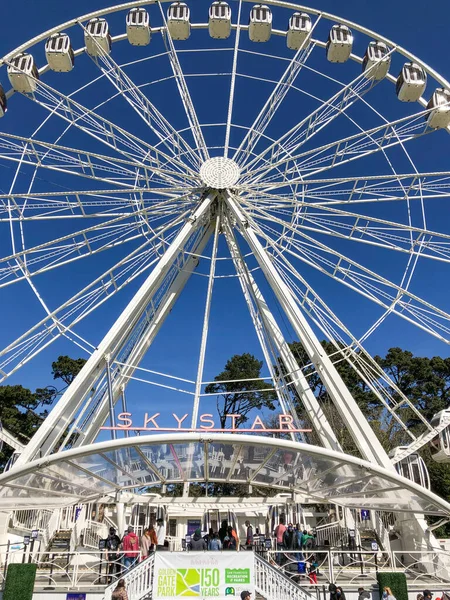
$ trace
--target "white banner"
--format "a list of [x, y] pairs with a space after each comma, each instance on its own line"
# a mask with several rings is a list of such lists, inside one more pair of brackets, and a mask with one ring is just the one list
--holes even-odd
[[173, 600], [186, 597], [192, 597], [207, 600], [214, 598], [218, 600], [240, 600], [242, 590], [250, 591], [254, 600], [254, 559], [253, 552], [245, 551], [239, 552], [233, 551], [221, 552], [217, 551], [203, 552], [156, 552], [155, 559], [153, 590], [153, 600]]

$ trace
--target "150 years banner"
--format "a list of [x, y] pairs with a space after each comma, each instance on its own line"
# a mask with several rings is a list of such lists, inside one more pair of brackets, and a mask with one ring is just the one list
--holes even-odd
[[240, 600], [240, 593], [245, 590], [251, 591], [254, 599], [254, 558], [252, 552], [180, 552], [176, 553], [156, 552], [155, 563], [153, 594], [155, 600], [173, 600], [186, 597], [204, 599], [214, 598], [218, 600]]

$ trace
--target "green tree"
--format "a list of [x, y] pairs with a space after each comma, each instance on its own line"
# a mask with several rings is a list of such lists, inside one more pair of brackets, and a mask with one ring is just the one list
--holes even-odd
[[271, 384], [260, 379], [263, 363], [247, 352], [241, 355], [234, 355], [227, 362], [224, 370], [213, 379], [218, 383], [209, 384], [205, 389], [205, 393], [218, 394], [217, 407], [220, 420], [221, 428], [225, 428], [227, 423], [226, 414], [237, 414], [241, 416], [236, 421], [237, 427], [248, 420], [248, 414], [253, 410], [260, 410], [264, 408], [275, 410], [276, 393]]
[[[26, 444], [40, 425], [45, 417], [46, 413], [39, 415], [35, 411], [39, 406], [39, 402], [35, 395], [28, 389], [20, 385], [11, 386], [7, 385], [5, 386], [0, 386], [0, 419], [3, 427], [9, 432], [17, 438], [19, 442]], [[13, 449], [4, 444], [0, 454], [0, 468], [3, 469], [13, 452]]]
[[54, 379], [61, 379], [65, 383], [67, 388], [70, 385], [86, 363], [86, 359], [80, 358], [74, 359], [66, 355], [60, 355], [56, 361], [52, 363], [52, 374]]
[[[44, 388], [37, 388], [34, 392], [20, 385], [9, 386], [0, 386], [0, 420], [3, 427], [21, 442], [26, 444], [42, 423], [49, 412], [42, 407], [50, 405], [63, 393], [72, 382], [85, 363], [85, 358], [73, 359], [67, 356], [59, 356], [57, 360], [52, 363], [52, 375], [55, 380], [62, 380], [65, 384], [63, 388], [59, 389], [51, 385]], [[13, 451], [10, 447], [4, 444], [0, 454], [0, 469], [4, 468]]]

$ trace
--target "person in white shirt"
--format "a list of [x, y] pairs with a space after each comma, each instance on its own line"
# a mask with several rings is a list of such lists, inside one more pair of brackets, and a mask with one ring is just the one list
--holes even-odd
[[157, 537], [157, 550], [164, 550], [165, 548], [164, 543], [166, 536], [166, 527], [163, 520], [158, 518], [157, 523], [156, 533]]

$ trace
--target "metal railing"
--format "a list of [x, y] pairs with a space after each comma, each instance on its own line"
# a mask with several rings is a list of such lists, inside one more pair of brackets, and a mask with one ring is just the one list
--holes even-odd
[[37, 530], [41, 533], [47, 525], [54, 511], [47, 509], [29, 509], [27, 510], [20, 510], [14, 511], [11, 515], [11, 526], [16, 529], [32, 532], [30, 531]]
[[285, 575], [278, 569], [257, 554], [255, 554], [255, 589], [267, 600], [316, 600], [318, 596], [314, 593], [308, 592], [295, 583]]
[[98, 549], [100, 540], [108, 538], [108, 526], [105, 522], [101, 523], [93, 521], [86, 520], [84, 524], [82, 533], [83, 541], [83, 546], [94, 549]]
[[[321, 525], [316, 527], [315, 532], [316, 545], [321, 546], [327, 545], [333, 547], [340, 546], [344, 535], [346, 530], [338, 520], [334, 522]], [[326, 541], [329, 544], [325, 544]]]
[[[154, 553], [146, 559], [130, 570], [121, 577], [125, 580], [126, 589], [129, 598], [135, 600], [142, 600], [150, 595], [153, 584], [154, 562]], [[116, 586], [116, 582], [114, 582], [105, 589], [103, 600], [111, 600], [112, 594]]]
[[[407, 552], [403, 551], [387, 552], [380, 550], [376, 551], [346, 550], [279, 551], [271, 550], [262, 551], [261, 556], [275, 569], [299, 585], [306, 585], [313, 588], [338, 581], [350, 587], [359, 587], [362, 581], [377, 584], [377, 571], [396, 571], [405, 573], [408, 581], [420, 583], [433, 582], [446, 584], [450, 583], [450, 553], [442, 550], [428, 551], [415, 551]], [[316, 571], [317, 583], [309, 576], [312, 563], [317, 564]]]

